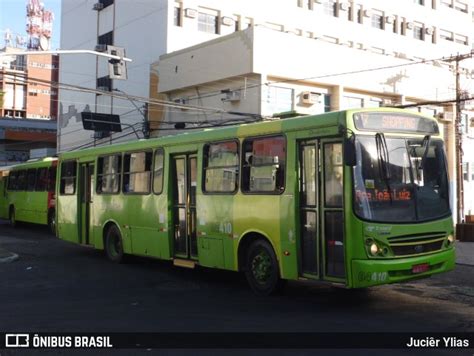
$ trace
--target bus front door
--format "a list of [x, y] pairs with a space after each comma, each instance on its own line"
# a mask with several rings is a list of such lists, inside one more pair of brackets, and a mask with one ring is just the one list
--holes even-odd
[[174, 257], [180, 259], [184, 259], [197, 260], [198, 256], [197, 250], [196, 229], [196, 199], [197, 177], [197, 155], [194, 153], [172, 156], [171, 169], [172, 167], [172, 185], [171, 183], [173, 202], [173, 235]]
[[328, 140], [321, 140], [321, 146], [322, 150], [321, 155], [322, 162], [321, 169], [321, 194], [320, 198], [321, 210], [321, 229], [323, 236], [322, 247], [324, 266], [324, 279], [336, 282], [345, 282], [344, 224], [343, 203], [343, 164], [342, 141]]
[[343, 225], [343, 184], [342, 143], [324, 139], [320, 140], [303, 140], [299, 144], [299, 185], [300, 257], [299, 271], [302, 277], [339, 282], [345, 281]]
[[91, 216], [91, 205], [93, 197], [94, 181], [94, 163], [89, 162], [85, 163], [80, 163], [79, 171], [80, 173], [80, 188], [79, 192], [80, 206], [80, 222], [79, 227], [80, 233], [79, 233], [81, 244], [89, 245], [93, 242], [90, 241], [91, 231], [90, 233], [91, 226], [90, 222]]

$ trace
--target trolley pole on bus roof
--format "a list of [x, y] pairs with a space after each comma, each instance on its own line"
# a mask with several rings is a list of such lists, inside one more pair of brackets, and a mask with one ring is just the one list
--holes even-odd
[[464, 207], [463, 166], [462, 135], [462, 111], [461, 102], [463, 101], [460, 83], [460, 77], [461, 73], [460, 68], [460, 61], [473, 57], [474, 51], [471, 51], [470, 53], [453, 56], [442, 60], [448, 62], [455, 62], [456, 88], [456, 113], [454, 125], [455, 148], [456, 160], [456, 190], [457, 212], [457, 224], [463, 223]]

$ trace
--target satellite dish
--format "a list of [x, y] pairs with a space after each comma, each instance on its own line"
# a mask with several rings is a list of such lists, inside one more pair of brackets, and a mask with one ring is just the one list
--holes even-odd
[[41, 49], [45, 51], [49, 50], [49, 41], [47, 37], [43, 36], [41, 36], [39, 40], [39, 44]]

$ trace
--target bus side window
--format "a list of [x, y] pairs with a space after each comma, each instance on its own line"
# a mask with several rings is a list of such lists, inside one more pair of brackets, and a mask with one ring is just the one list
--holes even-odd
[[286, 152], [286, 139], [282, 136], [276, 136], [272, 137], [266, 137], [244, 140], [242, 155], [245, 163], [243, 164], [242, 192], [259, 193], [282, 193], [285, 188], [285, 174]]
[[23, 191], [26, 190], [27, 184], [27, 171], [25, 170], [20, 170], [18, 173], [18, 177], [17, 190]]
[[37, 172], [37, 177], [35, 190], [38, 191], [45, 191], [47, 187], [48, 179], [48, 168], [39, 168]]
[[162, 149], [157, 149], [155, 152], [154, 160], [154, 164], [153, 185], [153, 192], [156, 194], [161, 194], [163, 189], [164, 166], [164, 154]]
[[119, 193], [120, 184], [121, 162], [121, 156], [122, 155], [118, 154], [107, 156], [99, 157], [98, 161], [97, 174], [97, 187], [96, 192], [99, 194], [114, 194]]
[[61, 166], [61, 171], [60, 194], [63, 195], [74, 195], [76, 190], [76, 179], [77, 165], [75, 161], [64, 161]]
[[123, 193], [150, 194], [150, 183], [152, 160], [152, 152], [135, 152], [133, 153], [126, 153], [124, 156], [123, 183]]
[[36, 179], [37, 170], [35, 169], [28, 169], [27, 174], [27, 191], [35, 191]]

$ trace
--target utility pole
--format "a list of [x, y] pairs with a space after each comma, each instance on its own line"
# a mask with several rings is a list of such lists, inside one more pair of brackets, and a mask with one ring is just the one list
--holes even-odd
[[460, 69], [460, 62], [473, 56], [474, 50], [469, 53], [460, 55], [460, 54], [442, 60], [448, 62], [455, 62], [456, 88], [456, 113], [454, 125], [455, 146], [456, 162], [456, 185], [457, 215], [457, 224], [462, 223], [464, 208], [463, 169], [462, 134], [462, 121], [461, 123], [462, 115], [461, 109], [462, 93], [460, 83], [461, 70]]

